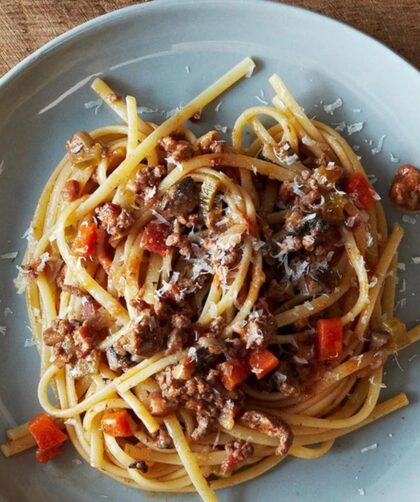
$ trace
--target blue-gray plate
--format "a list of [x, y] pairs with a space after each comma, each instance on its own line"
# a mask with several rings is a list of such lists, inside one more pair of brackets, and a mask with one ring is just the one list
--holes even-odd
[[[230, 128], [238, 114], [245, 108], [271, 99], [272, 92], [266, 79], [274, 72], [279, 73], [309, 115], [342, 128], [356, 149], [385, 203], [390, 222], [399, 221], [407, 230], [401, 247], [398, 292], [398, 313], [411, 327], [420, 314], [416, 294], [420, 295], [420, 265], [412, 260], [420, 254], [419, 223], [414, 216], [404, 217], [388, 205], [387, 193], [392, 176], [399, 163], [420, 164], [420, 77], [418, 71], [378, 42], [342, 24], [311, 12], [281, 4], [261, 1], [190, 0], [184, 1], [158, 1], [128, 8], [100, 17], [57, 38], [23, 61], [0, 80], [0, 255], [20, 251], [15, 260], [0, 258], [0, 325], [7, 328], [0, 330], [0, 443], [6, 428], [25, 421], [39, 411], [36, 394], [39, 367], [38, 356], [32, 344], [23, 296], [16, 296], [13, 281], [27, 242], [22, 237], [29, 225], [38, 197], [52, 170], [65, 153], [64, 144], [74, 131], [117, 122], [115, 115], [104, 106], [98, 107], [88, 83], [98, 74], [123, 94], [134, 94], [142, 106], [157, 110], [145, 118], [162, 121], [166, 112], [187, 101], [248, 54], [259, 66], [251, 79], [245, 79], [223, 96], [219, 111], [214, 111], [218, 101], [208, 107], [198, 128], [204, 130], [218, 124]], [[420, 501], [418, 462], [420, 455], [420, 356], [420, 344], [400, 354], [398, 360], [387, 363], [384, 394], [406, 391], [412, 405], [336, 442], [331, 452], [319, 460], [308, 461], [291, 458], [259, 479], [219, 493], [221, 501], [351, 501], [355, 500]], [[33, 450], [5, 460], [0, 454], [0, 499], [9, 502], [55, 502], [104, 500], [147, 501], [151, 495], [122, 486], [81, 462], [70, 446], [64, 455], [47, 465], [36, 464]], [[154, 496], [152, 500], [198, 500], [198, 496]], [[340, 98], [343, 104], [330, 115], [323, 108]], [[362, 122], [363, 130], [349, 135], [348, 125]], [[369, 445], [378, 446], [361, 453]]]

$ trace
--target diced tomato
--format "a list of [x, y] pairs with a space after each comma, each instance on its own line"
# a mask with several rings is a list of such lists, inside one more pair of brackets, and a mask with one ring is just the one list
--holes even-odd
[[163, 256], [168, 253], [168, 247], [165, 242], [167, 238], [171, 232], [171, 226], [157, 220], [153, 220], [147, 224], [144, 229], [141, 241], [142, 246], [149, 251]]
[[73, 244], [73, 250], [74, 254], [84, 257], [91, 257], [96, 255], [96, 244], [98, 235], [98, 231], [97, 224], [93, 221], [83, 220], [79, 227], [78, 232]]
[[127, 410], [123, 409], [116, 409], [114, 410], [107, 410], [102, 417], [101, 424], [103, 432], [114, 437], [127, 437], [132, 436], [135, 429], [135, 423], [131, 418]]
[[347, 180], [345, 188], [347, 193], [356, 195], [357, 199], [361, 206], [365, 209], [369, 209], [373, 204], [375, 200], [376, 193], [371, 187], [368, 181], [365, 176], [361, 173], [357, 172], [352, 174]]
[[251, 371], [248, 361], [244, 359], [233, 358], [218, 365], [218, 368], [220, 372], [220, 378], [223, 384], [227, 390], [232, 391], [248, 377]]
[[36, 452], [36, 458], [38, 462], [43, 464], [48, 462], [53, 458], [61, 454], [62, 452], [62, 448], [63, 447], [59, 446], [58, 447], [47, 449], [49, 450], [42, 450], [38, 449]]
[[268, 350], [264, 348], [260, 348], [252, 351], [249, 358], [249, 362], [252, 371], [258, 379], [262, 378], [273, 370], [279, 363], [277, 357]]
[[329, 319], [322, 319], [317, 321], [317, 344], [318, 360], [325, 361], [337, 358], [342, 353], [343, 347], [343, 325], [340, 318], [333, 318]]
[[44, 463], [48, 462], [53, 457], [61, 453], [61, 445], [67, 440], [67, 436], [54, 422], [47, 414], [41, 413], [30, 421], [28, 425], [29, 431], [34, 438], [38, 446], [38, 449], [36, 455], [39, 462]]

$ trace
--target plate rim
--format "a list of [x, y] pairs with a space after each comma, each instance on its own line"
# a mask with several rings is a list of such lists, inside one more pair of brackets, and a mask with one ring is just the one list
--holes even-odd
[[[142, 12], [158, 10], [170, 5], [184, 6], [189, 5], [195, 9], [200, 4], [206, 4], [212, 6], [225, 5], [226, 0], [154, 0], [150, 2], [146, 0], [142, 3], [128, 6], [97, 16], [68, 30], [47, 42], [26, 57], [3, 75], [0, 79], [0, 91], [4, 90], [8, 85], [13, 84], [13, 80], [21, 75], [50, 54], [58, 49], [63, 48], [79, 36], [101, 27], [105, 24], [129, 15], [133, 12]], [[303, 7], [284, 3], [273, 0], [229, 0], [229, 5], [257, 4], [284, 11], [300, 11], [302, 15], [312, 17], [335, 26], [342, 31], [346, 31], [356, 37], [360, 37], [370, 44], [381, 50], [396, 63], [400, 64], [412, 73], [414, 78], [420, 78], [420, 70], [403, 56], [389, 46], [363, 31], [348, 24], [343, 21], [333, 18], [325, 14]]]

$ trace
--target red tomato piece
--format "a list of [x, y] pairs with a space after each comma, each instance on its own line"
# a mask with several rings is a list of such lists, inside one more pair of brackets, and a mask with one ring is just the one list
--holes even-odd
[[343, 325], [340, 318], [332, 318], [330, 319], [322, 319], [317, 321], [317, 343], [318, 359], [322, 361], [333, 360], [341, 355], [343, 348]]
[[376, 192], [372, 189], [368, 181], [365, 176], [361, 173], [357, 172], [352, 174], [347, 180], [346, 185], [346, 192], [355, 195], [362, 208], [368, 209], [372, 206], [375, 201]]
[[61, 445], [67, 440], [67, 436], [53, 421], [47, 414], [41, 413], [30, 421], [28, 425], [29, 431], [34, 438], [38, 446], [37, 458], [44, 463], [54, 456], [60, 453], [58, 450]]
[[251, 367], [252, 371], [258, 379], [262, 378], [273, 370], [279, 363], [277, 357], [268, 350], [263, 348], [261, 348], [252, 351], [249, 358], [249, 363]]
[[145, 226], [141, 240], [142, 246], [149, 251], [163, 256], [168, 253], [168, 247], [166, 244], [166, 238], [170, 235], [171, 231], [171, 226], [157, 220], [152, 220]]
[[107, 410], [102, 417], [101, 424], [103, 432], [114, 437], [128, 437], [132, 436], [135, 428], [135, 425], [129, 414], [127, 410], [123, 409], [116, 409], [114, 410]]
[[234, 390], [240, 384], [247, 379], [251, 371], [248, 361], [245, 359], [232, 358], [218, 365], [218, 368], [220, 372], [220, 378], [225, 388], [230, 391]]
[[74, 254], [84, 257], [91, 257], [96, 255], [96, 245], [98, 234], [97, 224], [93, 221], [84, 220], [80, 225], [75, 239], [73, 245], [73, 250]]

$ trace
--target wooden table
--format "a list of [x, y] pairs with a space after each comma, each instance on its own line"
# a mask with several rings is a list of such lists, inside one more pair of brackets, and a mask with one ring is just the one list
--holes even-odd
[[[125, 6], [142, 3], [134, 0], [0, 0], [0, 77], [30, 53], [48, 41], [71, 28], [97, 16]], [[298, 0], [287, 2], [314, 10], [347, 23], [373, 36], [399, 53], [414, 65], [420, 68], [420, 0]]]

